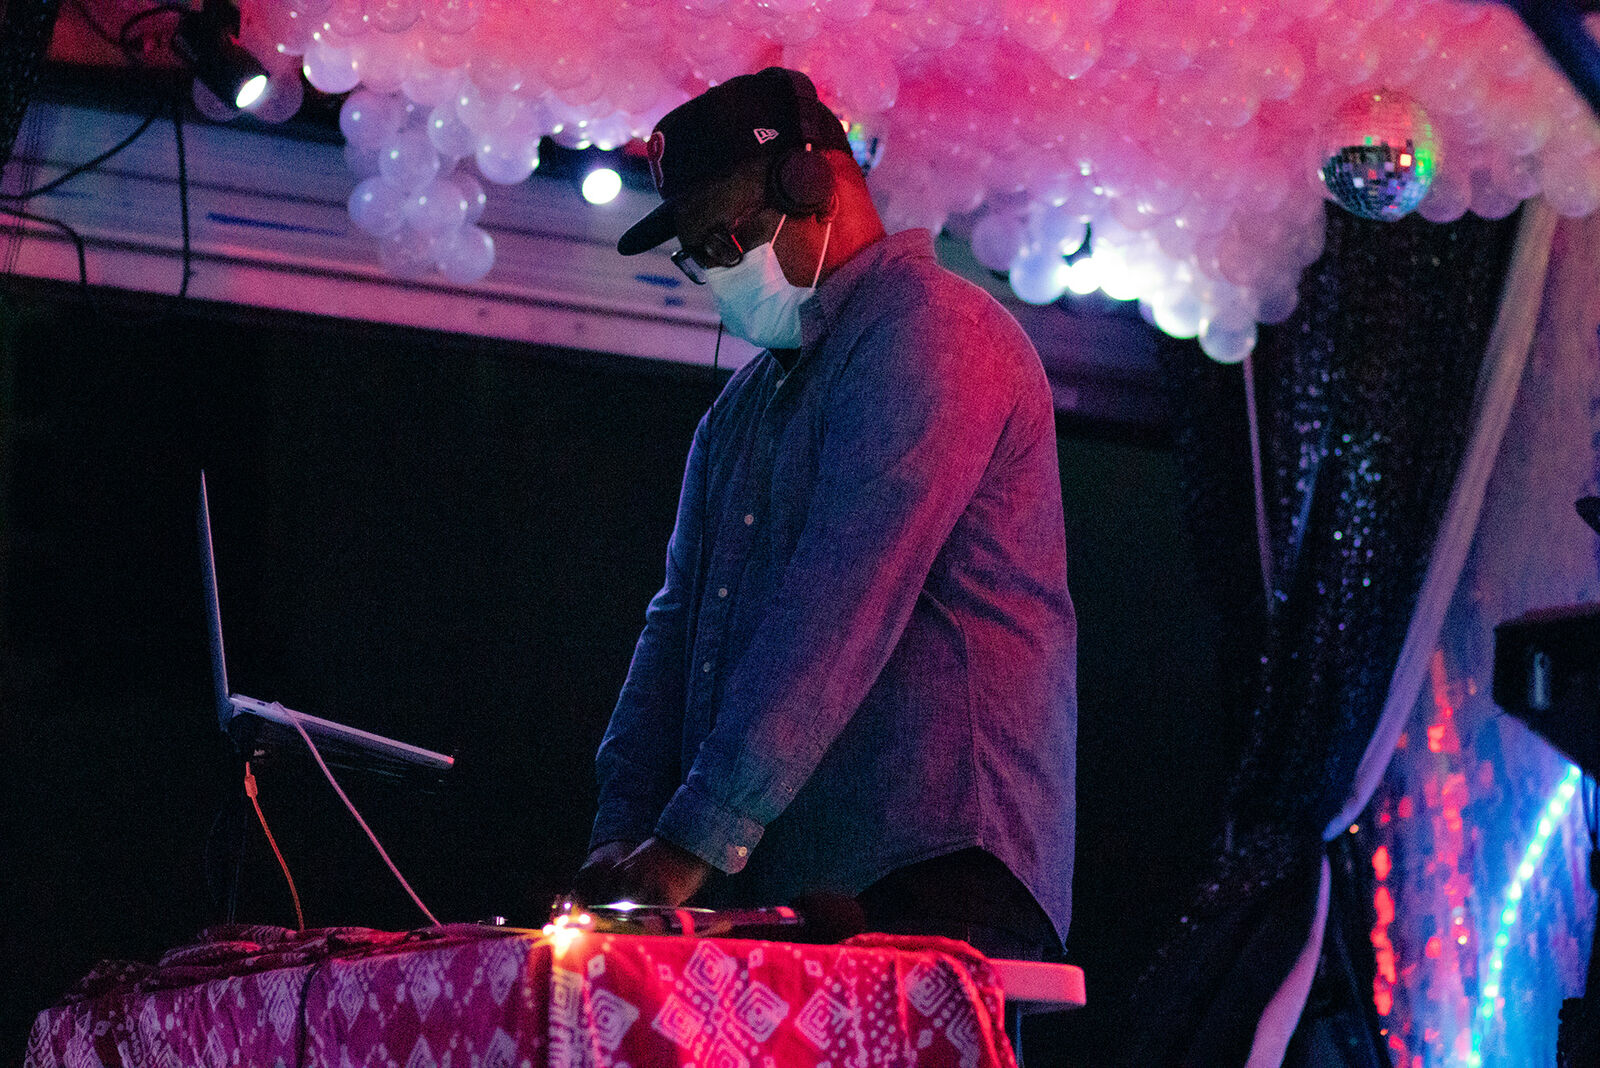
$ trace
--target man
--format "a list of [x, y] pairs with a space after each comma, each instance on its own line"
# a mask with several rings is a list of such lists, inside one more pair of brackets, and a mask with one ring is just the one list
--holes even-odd
[[652, 600], [624, 687], [597, 757], [601, 799], [588, 858], [576, 886], [588, 899], [678, 904], [703, 890], [711, 902], [776, 905], [813, 890], [859, 894], [872, 929], [962, 937], [991, 955], [1035, 957], [1061, 944], [1070, 914], [1075, 730], [1075, 622], [1066, 584], [1064, 532], [1051, 396], [1039, 359], [1016, 323], [984, 292], [937, 266], [925, 230], [886, 236], [840, 126], [803, 74], [772, 68], [718, 85], [663, 117], [647, 147], [662, 204], [622, 236], [618, 251], [634, 255], [676, 237], [675, 263], [712, 291], [728, 330], [768, 349], [738, 371], [696, 429], [661, 590]]

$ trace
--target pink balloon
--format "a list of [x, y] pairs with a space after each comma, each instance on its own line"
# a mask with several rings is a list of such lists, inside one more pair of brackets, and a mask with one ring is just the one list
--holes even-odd
[[1418, 214], [1429, 221], [1439, 223], [1453, 222], [1461, 217], [1469, 207], [1471, 199], [1471, 187], [1469, 177], [1449, 168], [1441, 168], [1435, 175], [1428, 194], [1417, 207]]

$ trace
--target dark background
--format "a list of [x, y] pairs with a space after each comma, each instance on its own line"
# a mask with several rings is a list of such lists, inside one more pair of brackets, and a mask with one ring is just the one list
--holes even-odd
[[[424, 900], [445, 921], [502, 916], [536, 925], [581, 857], [594, 807], [591, 760], [662, 567], [687, 441], [716, 387], [705, 369], [204, 305], [121, 304], [108, 293], [91, 309], [71, 289], [12, 281], [0, 301], [0, 758], [5, 759], [0, 1041], [6, 1063], [20, 1060], [29, 1021], [102, 957], [152, 959], [208, 923], [201, 854], [216, 809], [234, 787], [229, 752], [212, 710], [194, 522], [198, 470], [208, 470], [232, 689], [459, 756], [444, 786], [424, 791], [346, 773], [345, 786]], [[1089, 1009], [1031, 1024], [1029, 1064], [1095, 1065], [1116, 1041], [1111, 1015], [1168, 930], [1208, 854], [1237, 737], [1215, 701], [1215, 625], [1196, 592], [1192, 552], [1181, 531], [1177, 460], [1163, 434], [1062, 423], [1059, 438], [1072, 582], [1080, 623], [1079, 839], [1070, 958], [1088, 971]], [[407, 928], [423, 922], [308, 759], [288, 752], [258, 770], [262, 804], [299, 883], [308, 924]], [[292, 925], [289, 896], [258, 829], [252, 828], [239, 917]]]

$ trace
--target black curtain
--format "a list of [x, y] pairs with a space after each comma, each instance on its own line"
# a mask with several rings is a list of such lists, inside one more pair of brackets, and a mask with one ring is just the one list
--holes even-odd
[[48, 47], [59, 7], [59, 0], [0, 0], [0, 168], [8, 161], [21, 126], [26, 108], [37, 83], [40, 65]]
[[[1254, 357], [1273, 583], [1269, 607], [1261, 574], [1241, 369], [1209, 363], [1192, 343], [1165, 345], [1162, 358], [1172, 397], [1187, 513], [1203, 581], [1220, 621], [1221, 707], [1242, 720], [1245, 742], [1210, 872], [1137, 989], [1129, 1009], [1127, 1065], [1227, 1066], [1246, 1063], [1260, 1016], [1305, 944], [1316, 907], [1326, 824], [1338, 813], [1381, 710], [1467, 436], [1473, 393], [1515, 236], [1516, 217], [1491, 223], [1471, 216], [1442, 227], [1413, 216], [1392, 225], [1364, 220], [1329, 206], [1326, 251], [1301, 280], [1299, 306], [1290, 321], [1265, 331]], [[1324, 1011], [1365, 1016], [1361, 961], [1370, 987], [1371, 950], [1357, 942], [1372, 922], [1346, 922], [1337, 914], [1369, 896], [1336, 884], [1328, 930], [1341, 953], [1324, 953], [1315, 1005]], [[1345, 1063], [1379, 1063], [1376, 1045], [1357, 1042]], [[1335, 862], [1336, 883], [1357, 869]]]

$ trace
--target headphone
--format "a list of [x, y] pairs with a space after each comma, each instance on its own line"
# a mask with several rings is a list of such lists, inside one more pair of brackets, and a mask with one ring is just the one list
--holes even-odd
[[[835, 194], [835, 181], [831, 166], [822, 151], [812, 147], [825, 139], [817, 124], [821, 107], [816, 101], [815, 91], [807, 79], [787, 70], [793, 88], [798, 124], [804, 144], [784, 151], [774, 159], [767, 171], [766, 191], [769, 204], [790, 216], [820, 216], [829, 210]], [[818, 106], [807, 107], [808, 101]]]

